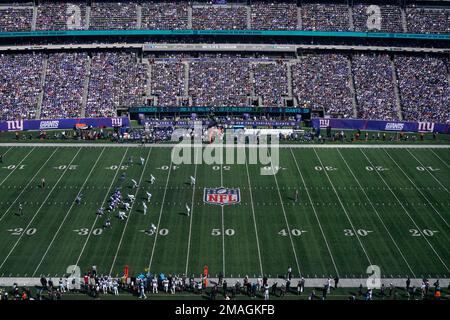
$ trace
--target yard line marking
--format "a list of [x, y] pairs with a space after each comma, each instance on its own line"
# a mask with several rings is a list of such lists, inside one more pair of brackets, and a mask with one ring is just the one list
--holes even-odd
[[[375, 170], [375, 171], [387, 187], [389, 191], [393, 194], [397, 201], [410, 219], [411, 220], [422, 237], [428, 244], [440, 261], [444, 266], [449, 273], [450, 271], [450, 270], [429, 241], [417, 224], [415, 220], [414, 220], [406, 209], [403, 204], [398, 198], [386, 181], [382, 176], [379, 171]], [[370, 160], [367, 155], [366, 155], [362, 149], [359, 149], [366, 158], [367, 159], [371, 166], [373, 166], [372, 162]]]
[[[60, 230], [64, 224], [68, 216], [73, 208], [75, 204], [74, 200], [71, 205], [64, 218], [55, 234], [46, 250], [39, 263], [32, 275], [32, 277], [34, 277], [41, 265], [54, 242], [58, 235]], [[105, 150], [105, 148], [103, 148], [97, 159], [91, 169], [89, 173], [77, 194], [78, 197], [80, 194], [93, 172]]]
[[450, 167], [438, 154], [433, 151], [434, 150], [430, 148], [429, 150], [444, 164], [447, 168], [450, 168]]
[[294, 159], [295, 165], [296, 163], [297, 171], [299, 172], [302, 182], [304, 186], [311, 205], [320, 229], [325, 242], [332, 261], [336, 272], [336, 274], [339, 278], [339, 273], [333, 256], [329, 245], [324, 232], [319, 218], [316, 209], [309, 192], [304, 179], [303, 175], [300, 170], [298, 164], [297, 160], [291, 148], [290, 151]]
[[370, 199], [351, 168], [348, 164], [347, 162], [340, 151], [341, 150], [337, 150], [340, 156], [344, 162], [348, 169], [351, 174], [357, 183], [359, 187], [364, 194], [370, 205], [373, 209], [392, 241], [399, 252], [401, 256], [411, 272], [411, 273], [415, 279], [416, 276], [414, 272], [407, 261], [403, 253], [389, 231], [377, 209], [375, 207]]
[[151, 270], [151, 266], [153, 259], [155, 249], [157, 240], [158, 237], [160, 224], [163, 210], [166, 196], [168, 188], [167, 189], [169, 181], [171, 172], [173, 166], [171, 162], [169, 166], [169, 171], [167, 176], [163, 197], [161, 204], [161, 207], [159, 217], [157, 225], [157, 229], [155, 233], [155, 237], [150, 258], [148, 268], [149, 272]]
[[[386, 150], [384, 148], [384, 150], [389, 157], [395, 164], [405, 176], [411, 183], [415, 188], [430, 205], [432, 208], [444, 222], [447, 226], [448, 227], [450, 228], [450, 226], [449, 224], [434, 206], [432, 203], [423, 193], [417, 186], [413, 181], [404, 171]], [[419, 164], [420, 164], [423, 166], [419, 161], [418, 160]]]
[[[442, 185], [442, 183], [433, 175], [429, 169], [425, 166], [415, 157], [413, 153], [412, 153], [407, 149], [406, 149], [413, 158], [428, 172], [439, 185], [445, 190], [446, 190], [446, 192], [450, 194], [450, 193], [446, 187]], [[384, 149], [386, 153], [388, 152]]]
[[[226, 273], [225, 274], [226, 268], [225, 261], [225, 233], [224, 214], [224, 207], [225, 206], [221, 205], [221, 213], [222, 231], [222, 242], [223, 260], [223, 277], [225, 277]], [[223, 158], [222, 160], [220, 166], [221, 183], [221, 187], [225, 187], [223, 185], [223, 175], [222, 166]], [[223, 157], [223, 153], [222, 156]]]
[[26, 159], [35, 149], [37, 147], [33, 147], [28, 153], [25, 157], [23, 157], [21, 161], [20, 161], [18, 165], [16, 165], [14, 169], [6, 176], [0, 184], [1, 187], [5, 181], [15, 172]]
[[325, 174], [334, 192], [337, 197], [338, 201], [340, 204], [347, 218], [356, 237], [370, 265], [373, 265], [368, 255], [356, 230], [349, 216], [347, 211], [338, 194], [329, 176], [327, 171], [314, 147], [313, 150], [321, 165], [323, 170], [322, 170]]
[[14, 147], [15, 146], [9, 146], [5, 153], [2, 155], [4, 156], [8, 154], [10, 150], [11, 151]]
[[[189, 230], [189, 234], [187, 250], [187, 254], [186, 265], [185, 274], [187, 277], [188, 273], [189, 259], [190, 251], [191, 237], [194, 208], [194, 198], [196, 186], [194, 184], [192, 192], [190, 221]], [[194, 177], [196, 180], [197, 168], [197, 155], [200, 154], [201, 156], [201, 152], [197, 152], [196, 154], [197, 148], [196, 146], [194, 149], [195, 156], [194, 154], [195, 161], [194, 159], [195, 166], [194, 171]]]
[[118, 255], [119, 250], [120, 250], [124, 235], [125, 235], [126, 229], [129, 221], [130, 221], [134, 205], [134, 204], [138, 202], [138, 198], [137, 197], [141, 183], [142, 183], [142, 179], [147, 168], [148, 162], [151, 152], [153, 148], [150, 148], [146, 159], [144, 168], [142, 171], [140, 178], [138, 182], [139, 187], [137, 189], [136, 187], [135, 196], [135, 201], [133, 201], [130, 208], [130, 212], [128, 217], [126, 220], [124, 228], [118, 245], [109, 273], [109, 275], [111, 275]]
[[50, 156], [39, 169], [35, 174], [29, 181], [13, 202], [12, 202], [10, 206], [0, 218], [0, 223], [6, 215], [11, 209], [16, 202], [20, 197], [26, 190], [40, 172], [45, 166], [48, 162], [53, 156], [59, 148], [55, 148], [55, 149], [51, 155]]
[[[116, 171], [109, 187], [107, 191], [100, 207], [104, 207], [103, 206], [107, 199], [111, 189], [113, 185], [116, 180], [118, 172], [119, 172], [124, 160], [126, 155], [128, 152], [129, 148], [128, 147], [125, 151], [120, 163]], [[79, 261], [80, 261], [88, 242], [94, 229], [94, 228], [99, 216], [100, 215], [96, 214], [96, 217], [90, 229], [89, 233], [80, 253], [74, 266], [78, 266]], [[72, 274], [75, 270], [75, 268], [72, 272]]]
[[294, 244], [290, 227], [288, 221], [285, 209], [277, 179], [272, 163], [272, 159], [270, 155], [270, 163], [272, 170], [273, 176], [275, 180], [277, 192], [280, 199], [281, 205], [285, 220], [287, 229], [288, 231], [291, 244], [293, 250], [294, 256], [299, 274], [301, 278], [302, 274], [301, 271], [296, 252]]
[[261, 277], [265, 276], [264, 275], [263, 271], [261, 255], [259, 242], [258, 231], [256, 222], [256, 218], [252, 193], [252, 188], [249, 173], [247, 159], [246, 157], [245, 163], [246, 167], [247, 177], [249, 188], [251, 203], [252, 212], [255, 230], [256, 240], [258, 252], [259, 261], [260, 267]]
[[[25, 230], [27, 230], [34, 220], [52, 193], [56, 188], [60, 181], [68, 170], [68, 169], [82, 149], [83, 148], [79, 148], [77, 152], [74, 156], [71, 161], [57, 181], [40, 206], [30, 221], [24, 229]], [[22, 238], [25, 234], [25, 232], [22, 232], [18, 239], [11, 250], [9, 252], [0, 266], [0, 270], [4, 265], [9, 258], [12, 253], [15, 249]]]

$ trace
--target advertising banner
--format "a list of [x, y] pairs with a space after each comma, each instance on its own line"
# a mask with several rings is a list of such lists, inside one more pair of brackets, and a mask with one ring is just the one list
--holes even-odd
[[100, 128], [123, 127], [128, 127], [130, 124], [130, 120], [126, 117], [117, 117], [113, 118], [86, 118], [64, 119], [35, 120], [22, 120], [0, 121], [0, 131], [27, 131], [31, 130], [36, 131], [43, 130], [72, 129], [76, 127], [84, 129], [89, 127]]
[[350, 119], [320, 119], [316, 118], [311, 120], [313, 128], [326, 128], [329, 126], [333, 129], [345, 129], [378, 131], [411, 132], [430, 132], [449, 133], [450, 124], [443, 124], [428, 122], [413, 122], [391, 121], [370, 120]]

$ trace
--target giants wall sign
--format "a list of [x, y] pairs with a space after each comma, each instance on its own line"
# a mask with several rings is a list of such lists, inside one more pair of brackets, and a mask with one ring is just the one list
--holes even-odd
[[223, 206], [226, 205], [231, 205], [239, 203], [241, 199], [240, 194], [240, 188], [228, 188], [220, 187], [218, 188], [204, 188], [204, 202], [208, 204], [214, 204]]
[[434, 123], [424, 122], [418, 122], [418, 131], [421, 132], [433, 132], [435, 124]]

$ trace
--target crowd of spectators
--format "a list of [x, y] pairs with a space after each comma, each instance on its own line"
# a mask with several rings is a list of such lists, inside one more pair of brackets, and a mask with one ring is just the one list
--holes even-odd
[[297, 98], [299, 106], [311, 107], [314, 110], [324, 110], [329, 113], [343, 116], [344, 117], [353, 117], [353, 109], [350, 88], [350, 72], [349, 68], [348, 57], [342, 54], [308, 54], [301, 57], [299, 61], [292, 65], [292, 73], [293, 93]]
[[247, 29], [247, 10], [245, 6], [229, 6], [214, 5], [210, 6], [193, 6], [192, 11], [192, 29], [209, 30], [243, 30]]
[[438, 8], [414, 7], [406, 7], [406, 16], [407, 26], [408, 32], [413, 33], [450, 33], [450, 9]]
[[27, 31], [31, 31], [33, 11], [32, 7], [8, 7], [4, 8], [0, 7], [0, 32], [10, 32]]
[[413, 121], [422, 121], [446, 123], [449, 119], [450, 95], [450, 86], [448, 80], [449, 60], [445, 60], [441, 58], [428, 56], [404, 56], [400, 55], [395, 57], [395, 62], [399, 80], [399, 86], [404, 120]]
[[352, 68], [358, 108], [357, 117], [365, 119], [373, 119], [398, 120], [398, 111], [396, 105], [393, 77], [393, 68], [388, 55], [384, 54], [359, 54], [352, 57]]
[[253, 84], [256, 96], [260, 96], [262, 99], [262, 105], [267, 106], [284, 106], [283, 96], [287, 96], [288, 92], [287, 67], [285, 63], [279, 62], [274, 63], [256, 63], [252, 64], [253, 76]]
[[353, 7], [353, 18], [354, 30], [358, 32], [390, 32], [399, 33], [403, 32], [402, 17], [400, 6], [390, 5], [377, 5], [380, 11], [381, 16], [379, 21], [377, 21], [377, 10], [366, 4], [355, 4]]
[[90, 29], [120, 29], [124, 30], [133, 29], [137, 29], [137, 7], [138, 3], [134, 1], [124, 0], [120, 2], [114, 2], [102, 1], [96, 0], [91, 7], [90, 24]]
[[153, 64], [152, 65], [151, 94], [158, 97], [158, 106], [173, 106], [177, 105], [177, 97], [184, 96], [185, 84], [184, 85], [185, 77], [185, 65], [177, 60], [163, 60]]
[[144, 64], [138, 62], [137, 57], [135, 53], [129, 53], [103, 52], [95, 54], [92, 58], [88, 96], [86, 111], [86, 116], [91, 117], [106, 117], [115, 116], [117, 107], [126, 107], [142, 105], [145, 91], [147, 75], [147, 70]]
[[41, 110], [41, 118], [49, 119], [50, 118], [72, 118], [81, 116], [82, 103], [84, 84], [85, 79], [87, 75], [87, 65], [89, 57], [86, 53], [57, 53], [49, 56], [47, 66], [44, 89], [44, 93]]
[[304, 3], [302, 6], [302, 30], [321, 31], [350, 31], [349, 7], [345, 4], [316, 3]]
[[142, 2], [141, 21], [141, 29], [170, 30], [188, 29], [188, 5], [186, 1], [181, 2], [169, 3], [161, 1]]
[[86, 22], [86, 2], [78, 0], [71, 0], [73, 1], [60, 3], [52, 1], [48, 1], [40, 2], [37, 8], [37, 13], [36, 30], [78, 30], [87, 29]]
[[[153, 0], [123, 0], [119, 2], [111, 0], [97, 0], [89, 2], [91, 6], [89, 29], [121, 29], [125, 30], [138, 28], [138, 6], [141, 6], [141, 29], [172, 30], [189, 29], [189, 8], [192, 9], [192, 29], [233, 30], [237, 29], [274, 30], [295, 30], [300, 29], [318, 31], [341, 31], [404, 32], [402, 13], [404, 10], [406, 22], [406, 30], [411, 33], [450, 33], [450, 9], [437, 6], [403, 6], [379, 3], [371, 5], [366, 2], [357, 2], [350, 7], [344, 1], [331, 3], [318, 0], [317, 2], [304, 2], [299, 8], [294, 1], [254, 0], [249, 4], [229, 4], [225, 5], [190, 2], [186, 0], [175, 1]], [[88, 2], [84, 0], [71, 0], [65, 4], [49, 0], [42, 0], [37, 4], [36, 30], [48, 30], [87, 29], [87, 14]], [[32, 30], [33, 12], [32, 3], [26, 4], [0, 4], [0, 32], [13, 31], [28, 31]], [[378, 9], [382, 15], [379, 28], [375, 18]]]
[[[394, 65], [387, 54], [356, 53], [350, 56], [338, 53], [306, 53], [297, 59], [250, 58], [246, 56], [227, 54], [205, 54], [198, 57], [158, 58], [149, 59], [151, 67], [151, 78], [149, 82], [147, 64], [142, 62], [136, 53], [111, 51], [94, 53], [90, 59], [88, 52], [50, 53], [47, 58], [47, 69], [43, 70], [45, 54], [0, 54], [0, 120], [35, 118], [40, 107], [40, 117], [46, 118], [80, 117], [83, 113], [83, 94], [87, 95], [85, 113], [86, 117], [108, 117], [117, 115], [117, 109], [143, 105], [149, 94], [156, 98], [156, 104], [160, 106], [180, 106], [190, 102], [195, 106], [252, 106], [258, 97], [261, 106], [283, 106], [285, 98], [295, 98], [300, 106], [324, 111], [333, 116], [354, 117], [354, 110], [351, 75], [354, 83], [357, 117], [367, 119], [398, 120], [400, 113], [404, 120], [417, 121], [447, 122], [449, 118], [450, 90], [448, 79], [449, 59], [434, 55], [394, 55]], [[292, 79], [292, 97], [288, 96], [289, 84], [287, 79]], [[399, 96], [396, 96], [395, 72], [397, 73]], [[292, 65], [290, 77], [288, 73], [288, 64]], [[42, 92], [42, 104], [37, 103]], [[401, 114], [398, 110], [398, 101], [401, 105]], [[86, 83], [88, 90], [84, 91]]]
[[252, 1], [250, 6], [251, 10], [251, 29], [260, 30], [296, 30], [298, 22], [297, 7], [296, 3], [291, 1], [276, 2], [256, 1]]
[[0, 120], [11, 120], [31, 118], [35, 118], [37, 110], [38, 101], [38, 97], [41, 91], [41, 81], [43, 65], [43, 55], [37, 53], [33, 54], [0, 54]]
[[250, 67], [248, 62], [243, 59], [199, 59], [190, 61], [189, 84], [189, 95], [192, 96], [193, 105], [202, 106], [249, 106], [248, 99], [251, 93], [250, 73], [249, 71]]

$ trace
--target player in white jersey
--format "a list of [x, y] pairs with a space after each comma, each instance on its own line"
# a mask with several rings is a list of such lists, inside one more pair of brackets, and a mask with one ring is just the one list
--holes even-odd
[[185, 208], [186, 206], [187, 216], [190, 216], [190, 213], [191, 209], [187, 203], [186, 202]]
[[129, 200], [132, 202], [134, 202], [135, 198], [135, 196], [130, 194], [127, 195]]
[[152, 194], [147, 191], [146, 193], [147, 195], [147, 202], [150, 202], [151, 200]]
[[138, 184], [136, 180], [132, 179], [131, 179], [133, 183], [133, 188], [137, 188], [138, 186]]
[[156, 178], [151, 174], [150, 180], [151, 184], [154, 184], [156, 180]]
[[144, 165], [145, 161], [146, 160], [142, 157], [140, 157], [141, 165]]
[[152, 235], [156, 232], [156, 226], [152, 223], [148, 231], [149, 234]]
[[195, 186], [196, 181], [195, 177], [191, 176], [190, 178], [191, 184], [191, 186]]
[[145, 216], [147, 213], [147, 206], [145, 202], [146, 201], [142, 202], [143, 206], [143, 211]]
[[127, 218], [127, 214], [126, 216], [125, 212], [121, 211], [119, 211], [118, 216], [119, 219], [124, 220]]
[[126, 211], [129, 211], [131, 207], [129, 203], [125, 202], [124, 201], [123, 205]]

